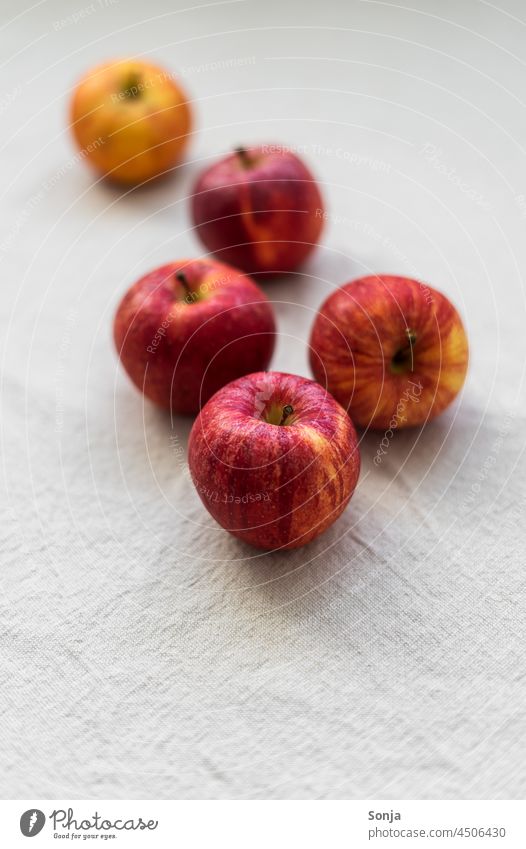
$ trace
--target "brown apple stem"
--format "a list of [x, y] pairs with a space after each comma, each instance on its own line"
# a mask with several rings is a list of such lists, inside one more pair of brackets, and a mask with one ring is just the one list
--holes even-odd
[[133, 99], [141, 95], [141, 78], [139, 74], [135, 71], [131, 71], [125, 84], [123, 90], [126, 96]]
[[191, 298], [193, 293], [190, 288], [186, 275], [182, 272], [177, 272], [176, 277], [177, 281], [182, 285], [185, 291], [186, 296]]
[[413, 370], [413, 349], [417, 339], [417, 335], [415, 331], [409, 328], [406, 328], [405, 333], [407, 340], [407, 344], [400, 348], [394, 355], [391, 362], [391, 370], [397, 374], [403, 374]]
[[244, 168], [249, 168], [252, 164], [252, 160], [245, 147], [241, 147], [235, 148], [235, 152]]
[[294, 408], [290, 405], [285, 405], [283, 408], [282, 413], [282, 417], [280, 422], [280, 426], [284, 425], [285, 421], [288, 417], [294, 413]]

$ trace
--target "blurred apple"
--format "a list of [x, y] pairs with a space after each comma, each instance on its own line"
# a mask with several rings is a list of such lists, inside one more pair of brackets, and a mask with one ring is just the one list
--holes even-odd
[[125, 59], [107, 63], [91, 69], [77, 85], [72, 98], [70, 116], [71, 130], [84, 159], [100, 173], [119, 183], [134, 185], [166, 173], [173, 169], [181, 159], [191, 128], [191, 112], [186, 96], [178, 83], [169, 72], [156, 65], [137, 59]]
[[263, 145], [258, 147], [240, 148], [211, 166], [202, 173], [195, 186], [193, 198], [193, 218], [198, 234], [209, 251], [218, 254], [219, 258], [251, 273], [261, 272], [276, 273], [295, 269], [307, 258], [319, 240], [323, 224], [323, 203], [318, 185], [305, 164], [293, 153], [277, 145]]

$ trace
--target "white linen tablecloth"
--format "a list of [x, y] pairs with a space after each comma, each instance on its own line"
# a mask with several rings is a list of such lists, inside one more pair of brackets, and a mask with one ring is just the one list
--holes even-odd
[[[520, 2], [424, 2], [412, 10], [384, 2], [218, 2], [207, 4], [105, 0], [76, 6], [60, 0], [18, 3], [2, 1], [1, 264], [2, 432], [0, 794], [5, 797], [132, 798], [521, 798], [526, 791], [525, 544], [525, 365], [526, 93], [523, 48], [526, 14]], [[465, 319], [472, 351], [469, 379], [459, 402], [423, 431], [397, 433], [380, 467], [372, 463], [381, 434], [361, 437], [363, 469], [358, 490], [343, 517], [311, 547], [284, 555], [266, 555], [239, 544], [211, 521], [189, 481], [184, 457], [191, 420], [171, 420], [142, 399], [118, 366], [111, 338], [113, 312], [126, 286], [158, 263], [203, 252], [189, 222], [188, 198], [198, 170], [234, 145], [262, 141], [284, 143], [297, 149], [320, 178], [330, 215], [320, 248], [301, 272], [265, 285], [277, 313], [280, 335], [272, 367], [309, 376], [306, 343], [315, 311], [335, 286], [374, 270], [416, 275], [451, 296]], [[194, 103], [198, 123], [187, 161], [172, 180], [129, 193], [96, 181], [74, 150], [67, 132], [67, 99], [79, 75], [97, 61], [126, 54], [144, 55], [180, 72]]]

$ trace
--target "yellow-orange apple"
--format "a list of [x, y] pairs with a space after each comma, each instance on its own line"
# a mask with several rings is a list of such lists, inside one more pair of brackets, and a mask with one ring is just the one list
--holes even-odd
[[154, 64], [137, 59], [124, 59], [106, 63], [90, 70], [77, 85], [72, 98], [70, 114], [71, 130], [84, 159], [100, 173], [119, 183], [133, 185], [169, 172], [181, 159], [191, 128], [191, 110], [185, 94], [180, 85], [169, 72]]
[[310, 363], [315, 377], [347, 409], [356, 425], [375, 429], [398, 428], [421, 424], [437, 416], [452, 402], [463, 385], [468, 365], [468, 341], [460, 316], [448, 298], [438, 291], [414, 279], [387, 275], [376, 275], [362, 278], [346, 284], [330, 295], [321, 308], [315, 320], [310, 341]]

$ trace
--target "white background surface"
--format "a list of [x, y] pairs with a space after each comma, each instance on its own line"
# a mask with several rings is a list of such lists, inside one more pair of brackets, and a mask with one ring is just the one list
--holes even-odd
[[[525, 297], [521, 274], [526, 258], [526, 109], [526, 12], [519, 2], [415, 2], [412, 9], [381, 2], [218, 2], [203, 6], [170, 2], [2, 3], [0, 312], [2, 357], [2, 665], [0, 685], [0, 794], [6, 797], [519, 798], [525, 793], [524, 434]], [[280, 339], [272, 367], [308, 375], [306, 342], [315, 310], [336, 285], [372, 270], [414, 274], [450, 295], [464, 317], [472, 349], [471, 371], [461, 401], [422, 432], [397, 433], [380, 468], [372, 463], [381, 434], [362, 436], [362, 480], [347, 512], [329, 532], [305, 550], [266, 556], [235, 541], [211, 522], [186, 477], [183, 451], [192, 422], [168, 418], [141, 398], [118, 367], [110, 334], [117, 300], [137, 276], [161, 262], [202, 252], [189, 223], [187, 196], [199, 169], [233, 145], [260, 141], [299, 145], [322, 183], [331, 217], [321, 247], [302, 272], [265, 286], [278, 314]], [[96, 181], [76, 155], [66, 131], [67, 99], [79, 75], [96, 61], [127, 54], [143, 55], [181, 72], [194, 103], [198, 123], [189, 159], [171, 181], [129, 194]], [[86, 10], [77, 24], [66, 16]]]

